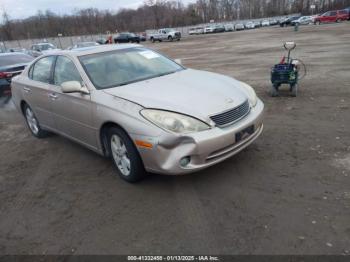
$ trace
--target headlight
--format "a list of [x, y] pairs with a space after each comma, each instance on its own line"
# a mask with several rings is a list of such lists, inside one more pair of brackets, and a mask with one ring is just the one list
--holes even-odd
[[255, 107], [257, 103], [258, 99], [257, 100], [257, 96], [254, 89], [250, 86], [247, 84], [243, 82], [240, 82], [242, 87], [244, 88], [244, 92], [245, 90], [248, 97], [249, 102], [251, 106], [251, 107]]
[[171, 132], [184, 134], [188, 133], [197, 132], [208, 130], [210, 126], [201, 121], [191, 117], [184, 115], [167, 111], [158, 110], [152, 109], [145, 109], [140, 112], [142, 116], [156, 125]]

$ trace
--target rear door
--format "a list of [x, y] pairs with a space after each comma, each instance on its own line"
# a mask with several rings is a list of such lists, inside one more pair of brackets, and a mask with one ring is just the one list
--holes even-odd
[[330, 14], [328, 22], [336, 22], [337, 18], [337, 12], [335, 11], [331, 11]]
[[28, 80], [23, 87], [23, 95], [26, 101], [33, 110], [41, 125], [44, 127], [54, 128], [54, 124], [51, 111], [49, 99], [49, 93], [50, 83], [52, 75], [52, 68], [55, 60], [55, 56], [48, 56], [40, 59], [32, 65], [29, 71], [29, 75]]
[[73, 61], [69, 58], [61, 55], [57, 57], [57, 58], [53, 72], [53, 82], [50, 88], [51, 92], [50, 93], [51, 106], [55, 123], [56, 129], [65, 135], [89, 147], [96, 148], [96, 131], [92, 126], [92, 106], [90, 94], [85, 94], [77, 92], [75, 93], [63, 93], [61, 87], [62, 83], [69, 81], [77, 81], [83, 84], [83, 81], [81, 76]]

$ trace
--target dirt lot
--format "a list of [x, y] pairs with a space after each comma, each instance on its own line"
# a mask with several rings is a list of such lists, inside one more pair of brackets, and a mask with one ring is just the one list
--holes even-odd
[[[299, 32], [295, 33], [292, 28], [267, 28], [251, 31], [236, 32], [207, 36], [196, 36], [184, 39], [180, 42], [148, 44], [173, 58], [181, 58], [186, 66], [231, 75], [254, 86], [266, 106], [265, 131], [259, 140], [238, 155], [220, 164], [193, 175], [174, 177], [153, 175], [139, 184], [131, 185], [116, 177], [111, 162], [59, 136], [53, 136], [43, 140], [37, 140], [30, 135], [21, 116], [15, 111], [11, 102], [2, 102], [0, 113], [0, 253], [20, 254], [185, 254], [201, 253], [218, 254], [345, 254], [350, 252], [350, 23], [328, 25], [301, 27]], [[270, 66], [279, 60], [283, 52], [282, 41], [295, 40], [298, 45], [295, 55], [303, 60], [308, 66], [308, 74], [301, 84], [299, 98], [290, 98], [285, 94], [278, 98], [270, 98], [267, 93]]]

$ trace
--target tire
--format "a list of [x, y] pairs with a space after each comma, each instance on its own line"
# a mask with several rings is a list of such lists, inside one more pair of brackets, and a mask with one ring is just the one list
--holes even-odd
[[342, 20], [338, 19], [337, 18], [336, 23], [340, 23], [341, 21]]
[[172, 36], [168, 36], [168, 39], [171, 43], [173, 41], [173, 37]]
[[155, 43], [155, 41], [153, 37], [150, 38], [152, 39], [150, 39], [152, 43]]
[[49, 133], [41, 128], [39, 122], [36, 117], [34, 113], [30, 107], [26, 104], [25, 103], [23, 110], [24, 116], [26, 120], [27, 125], [33, 136], [37, 137], [38, 138], [46, 138]]
[[272, 85], [270, 89], [270, 95], [273, 97], [277, 97], [278, 95], [278, 87], [274, 85]]
[[295, 85], [291, 86], [291, 96], [293, 97], [297, 97], [298, 87], [298, 86], [296, 83]]
[[110, 155], [120, 177], [126, 181], [132, 183], [139, 181], [145, 177], [147, 173], [144, 168], [142, 160], [134, 144], [127, 134], [121, 129], [117, 127], [113, 127], [108, 130], [108, 144]]

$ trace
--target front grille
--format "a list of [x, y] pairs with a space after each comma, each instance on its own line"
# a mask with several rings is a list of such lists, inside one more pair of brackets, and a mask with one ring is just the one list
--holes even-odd
[[211, 116], [210, 118], [216, 125], [221, 127], [227, 125], [232, 124], [242, 118], [248, 114], [250, 110], [250, 106], [248, 100], [245, 101], [245, 102], [237, 107], [223, 113], [217, 114], [219, 115]]

